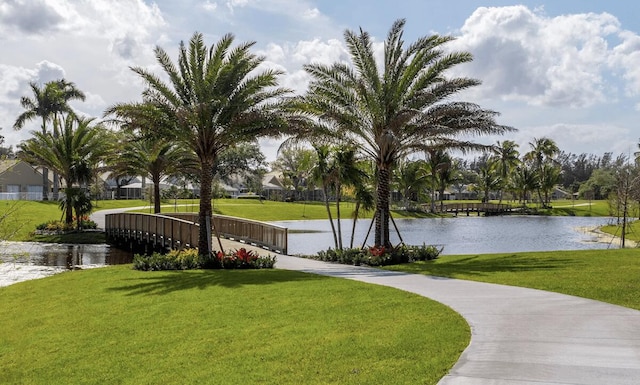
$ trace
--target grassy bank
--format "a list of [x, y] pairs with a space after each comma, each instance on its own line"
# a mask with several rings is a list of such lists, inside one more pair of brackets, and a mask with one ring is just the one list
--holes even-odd
[[[640, 242], [640, 220], [635, 220], [635, 221], [628, 223], [625, 233], [626, 235], [626, 239], [631, 240], [636, 242]], [[603, 232], [620, 237], [622, 233], [622, 225], [608, 225], [610, 226], [605, 226], [601, 228]]]
[[526, 287], [585, 297], [640, 310], [640, 249], [625, 249], [623, 250], [594, 250], [539, 252], [475, 255], [443, 256], [436, 260], [390, 267], [386, 269], [423, 274]]
[[0, 289], [0, 300], [3, 310], [0, 314], [0, 384], [344, 384], [435, 384], [453, 364], [467, 344], [470, 334], [465, 321], [449, 308], [422, 297], [393, 289], [351, 281], [280, 270], [232, 271], [141, 272], [132, 270], [129, 265], [63, 273], [46, 279], [25, 282]]

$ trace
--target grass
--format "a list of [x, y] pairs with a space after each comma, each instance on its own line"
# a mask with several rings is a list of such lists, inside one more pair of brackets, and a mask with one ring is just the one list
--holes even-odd
[[88, 231], [84, 232], [75, 232], [59, 234], [37, 235], [31, 236], [30, 240], [35, 242], [58, 243], [88, 244], [99, 244], [106, 243], [106, 237], [104, 232], [92, 231]]
[[[636, 220], [628, 223], [625, 233], [627, 234], [625, 238], [636, 242], [640, 242], [640, 220]], [[622, 233], [622, 225], [607, 225], [609, 226], [604, 226], [600, 229], [606, 233], [620, 237]]]
[[640, 310], [640, 249], [594, 250], [539, 252], [475, 255], [441, 256], [437, 260], [387, 267], [385, 269], [414, 273], [526, 287], [573, 295], [602, 301]]
[[[52, 220], [61, 220], [62, 214], [57, 202], [29, 201], [0, 201], [0, 213], [11, 213], [2, 221], [0, 221], [0, 239], [2, 238], [14, 241], [33, 241], [37, 240], [31, 234], [35, 229], [37, 225]], [[149, 203], [144, 201], [136, 200], [118, 201], [120, 200], [111, 200], [107, 201], [100, 201], [96, 204], [94, 203], [96, 210], [138, 206], [142, 206]]]
[[404, 384], [435, 384], [455, 362], [470, 339], [469, 328], [461, 317], [447, 307], [417, 295], [375, 285], [281, 270], [225, 271], [139, 272], [128, 265], [64, 273], [44, 279], [25, 282], [0, 289], [0, 300], [3, 310], [0, 314], [0, 383], [15, 384], [359, 384], [383, 383]]

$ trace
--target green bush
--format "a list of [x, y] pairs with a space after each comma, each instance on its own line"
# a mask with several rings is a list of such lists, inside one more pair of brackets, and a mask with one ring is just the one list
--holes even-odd
[[321, 251], [316, 255], [309, 258], [330, 262], [353, 265], [383, 266], [436, 259], [439, 255], [441, 250], [434, 246], [430, 245], [415, 246], [401, 245], [394, 248], [374, 247], [366, 249], [349, 248], [340, 250], [338, 249], [329, 249], [325, 251]]
[[173, 250], [166, 254], [162, 254], [155, 252], [150, 255], [135, 254], [133, 264], [134, 269], [147, 271], [170, 270], [213, 269], [256, 269], [273, 268], [276, 261], [276, 256], [261, 256], [254, 252], [242, 248], [240, 249], [231, 251], [224, 254], [221, 252], [213, 253], [210, 257], [198, 255], [198, 249], [193, 249]]
[[44, 223], [42, 223], [36, 226], [36, 230], [54, 232], [72, 231], [75, 227], [75, 223], [70, 224], [66, 224], [65, 222], [58, 220], [51, 220]]
[[[36, 230], [42, 231], [55, 232], [64, 232], [77, 230], [76, 225], [78, 224], [74, 216], [74, 220], [71, 224], [67, 224], [63, 221], [59, 220], [51, 220], [47, 222], [36, 225]], [[82, 229], [96, 229], [98, 224], [87, 217], [83, 217], [81, 220], [81, 225]]]

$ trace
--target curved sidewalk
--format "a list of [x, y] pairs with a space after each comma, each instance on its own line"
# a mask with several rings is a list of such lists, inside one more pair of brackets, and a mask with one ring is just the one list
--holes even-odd
[[278, 255], [277, 268], [292, 270], [355, 280], [392, 287], [418, 294], [448, 305], [463, 316], [471, 326], [472, 335], [471, 342], [447, 376], [441, 379], [439, 385], [635, 385], [640, 384], [640, 311], [567, 295], [516, 287], [387, 271], [377, 269], [333, 264], [287, 256]]
[[[462, 315], [471, 327], [471, 342], [449, 373], [439, 381], [440, 385], [640, 385], [640, 311], [577, 297], [532, 289], [388, 271], [378, 269], [335, 264], [277, 254], [276, 268], [349, 279], [392, 287], [425, 296], [449, 306]], [[270, 254], [264, 250], [233, 241], [223, 240], [225, 248], [245, 247]], [[104, 221], [104, 213], [122, 211], [118, 209], [93, 213]]]

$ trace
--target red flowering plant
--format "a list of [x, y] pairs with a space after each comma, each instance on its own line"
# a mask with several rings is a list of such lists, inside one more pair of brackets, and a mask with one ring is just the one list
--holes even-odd
[[269, 268], [273, 268], [273, 267], [277, 258], [269, 256], [260, 256], [257, 252], [248, 250], [243, 248], [222, 254], [220, 251], [216, 255], [220, 263], [222, 268], [229, 269], [250, 269]]

